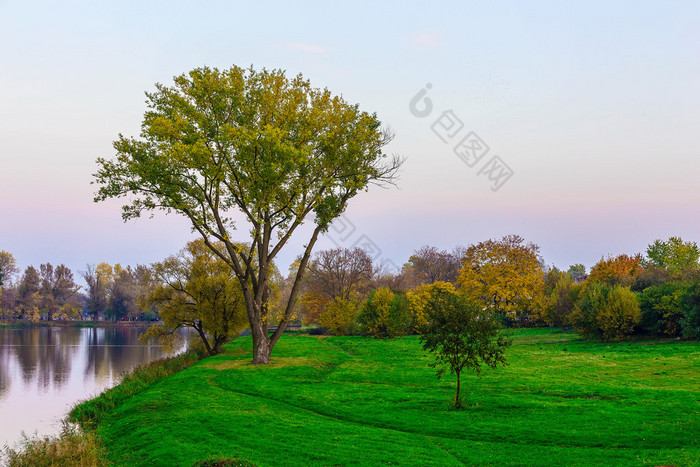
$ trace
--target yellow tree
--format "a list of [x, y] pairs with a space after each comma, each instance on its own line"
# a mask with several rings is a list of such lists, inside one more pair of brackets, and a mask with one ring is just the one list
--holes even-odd
[[524, 321], [539, 317], [544, 300], [544, 273], [538, 258], [539, 247], [532, 243], [525, 243], [524, 239], [516, 235], [508, 235], [499, 240], [488, 240], [471, 246], [467, 249], [463, 258], [463, 265], [457, 280], [460, 291], [470, 299], [493, 311], [510, 319]]
[[599, 282], [611, 285], [620, 285], [628, 287], [634, 283], [635, 279], [643, 270], [643, 258], [641, 254], [630, 256], [625, 254], [621, 254], [615, 257], [609, 256], [600, 260], [591, 270], [586, 283]]
[[189, 327], [196, 331], [210, 355], [219, 353], [223, 344], [244, 328], [247, 322], [245, 303], [241, 286], [232, 270], [206, 246], [204, 240], [191, 241], [179, 254], [153, 265], [154, 274], [159, 283], [148, 297], [146, 302], [158, 306], [163, 325], [153, 325], [142, 337], [142, 341], [153, 337], [172, 347], [174, 332], [181, 327]]
[[426, 306], [432, 295], [442, 291], [446, 293], [457, 293], [453, 283], [441, 281], [437, 281], [430, 284], [422, 284], [407, 292], [406, 295], [408, 302], [408, 312], [411, 324], [411, 330], [416, 333], [420, 333], [421, 328], [428, 324], [427, 317], [427, 311]]

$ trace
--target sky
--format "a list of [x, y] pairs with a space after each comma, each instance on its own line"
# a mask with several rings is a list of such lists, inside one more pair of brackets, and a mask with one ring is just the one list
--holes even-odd
[[[644, 252], [649, 242], [674, 236], [700, 242], [700, 137], [700, 2], [591, 1], [587, 2], [447, 2], [377, 1], [325, 2], [33, 1], [0, 0], [0, 248], [13, 254], [21, 268], [42, 263], [66, 264], [76, 273], [95, 263], [148, 264], [165, 259], [196, 237], [182, 217], [161, 214], [123, 223], [118, 199], [94, 204], [96, 157], [113, 158], [112, 142], [121, 134], [137, 137], [145, 108], [145, 92], [199, 66], [284, 69], [290, 77], [300, 73], [316, 87], [325, 88], [379, 117], [396, 135], [385, 151], [405, 157], [396, 188], [372, 188], [352, 199], [345, 214], [318, 243], [315, 250], [362, 245], [390, 269], [401, 266], [415, 249], [429, 244], [446, 250], [513, 233], [539, 245], [545, 262], [563, 268], [579, 262], [592, 267], [603, 255]], [[309, 238], [308, 224], [279, 255], [278, 264], [283, 272]], [[245, 241], [246, 229], [236, 231]]]

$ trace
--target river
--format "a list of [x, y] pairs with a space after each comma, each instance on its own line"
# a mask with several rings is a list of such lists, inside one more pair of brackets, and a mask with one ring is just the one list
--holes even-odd
[[139, 334], [146, 330], [145, 326], [120, 326], [89, 328], [67, 327], [44, 327], [0, 328], [0, 449], [5, 445], [15, 448], [22, 434], [54, 435], [60, 431], [61, 421], [76, 402], [89, 398], [118, 383], [121, 376], [132, 369], [167, 355], [161, 346], [142, 344], [138, 342]]

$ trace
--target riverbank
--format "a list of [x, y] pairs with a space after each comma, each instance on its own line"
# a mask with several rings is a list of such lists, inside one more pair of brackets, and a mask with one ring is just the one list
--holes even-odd
[[112, 391], [76, 407], [70, 416], [95, 432], [105, 447], [110, 465], [191, 465], [208, 460], [246, 462], [250, 465], [369, 465], [389, 463], [404, 465], [542, 465], [638, 465], [642, 463], [685, 465], [699, 465], [697, 401], [700, 396], [700, 342], [660, 341], [601, 343], [583, 340], [576, 335], [545, 329], [516, 330], [515, 341], [507, 356], [510, 366], [462, 377], [466, 409], [454, 410], [449, 403], [454, 391], [454, 377], [437, 378], [416, 337], [380, 340], [351, 337], [284, 336], [275, 349], [270, 365], [251, 366], [251, 338], [238, 338], [225, 347], [225, 354], [206, 358], [168, 376], [134, 383], [135, 391], [118, 386]]
[[17, 449], [5, 448], [4, 452], [0, 449], [0, 466], [4, 462], [11, 466], [33, 466], [75, 465], [96, 466], [109, 465], [106, 460], [107, 450], [94, 430], [105, 414], [112, 411], [126, 400], [167, 378], [189, 367], [204, 357], [204, 350], [194, 349], [172, 357], [160, 359], [137, 368], [125, 375], [119, 384], [103, 392], [95, 398], [81, 402], [73, 408], [63, 425], [61, 432], [58, 436], [29, 437], [25, 436]]
[[49, 321], [45, 320], [38, 321], [24, 320], [0, 320], [0, 328], [33, 327], [68, 327], [91, 328], [114, 327], [137, 326], [149, 326], [161, 322], [145, 321], [103, 321], [81, 320], [70, 321], [60, 320], [53, 320]]

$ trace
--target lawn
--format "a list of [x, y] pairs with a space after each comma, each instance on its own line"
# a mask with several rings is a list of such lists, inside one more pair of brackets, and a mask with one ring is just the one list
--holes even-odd
[[209, 458], [240, 458], [261, 466], [298, 465], [655, 465], [700, 465], [700, 343], [671, 340], [605, 344], [582, 340], [575, 334], [546, 329], [516, 330], [512, 347], [507, 350], [508, 367], [463, 376], [465, 410], [454, 410], [450, 405], [456, 379], [451, 375], [438, 380], [416, 337], [381, 340], [352, 337], [285, 336], [278, 343], [269, 366], [252, 366], [250, 338], [239, 338], [226, 347], [226, 354], [207, 359], [154, 385], [117, 407], [101, 421], [98, 431], [115, 465], [190, 465]]

